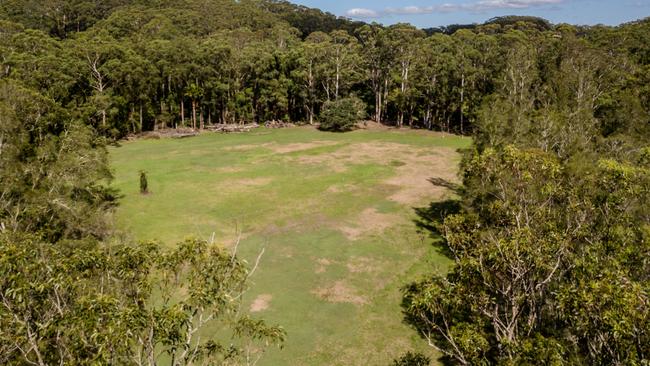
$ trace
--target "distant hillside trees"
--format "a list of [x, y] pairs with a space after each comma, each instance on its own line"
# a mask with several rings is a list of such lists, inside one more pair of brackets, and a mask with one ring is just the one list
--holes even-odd
[[[86, 123], [107, 136], [118, 137], [134, 132], [181, 126], [197, 128], [214, 123], [264, 122], [275, 119], [314, 123], [325, 102], [355, 94], [367, 104], [369, 117], [378, 122], [464, 133], [472, 131], [482, 108], [507, 79], [520, 96], [528, 89], [544, 89], [553, 77], [564, 48], [577, 39], [589, 53], [605, 52], [629, 66], [625, 72], [635, 74], [640, 88], [645, 73], [637, 71], [647, 64], [646, 21], [615, 27], [586, 27], [554, 26], [540, 18], [511, 16], [492, 19], [481, 25], [450, 27], [443, 32], [430, 35], [409, 25], [402, 24], [386, 27], [376, 24], [363, 24], [281, 1], [233, 0], [158, 2], [155, 6], [137, 1], [117, 1], [99, 5], [61, 0], [54, 5], [9, 1], [0, 6], [1, 77], [14, 79], [47, 95], [63, 106], [75, 106], [75, 113]], [[529, 73], [542, 75], [531, 82], [514, 80], [512, 61], [517, 60], [537, 60], [528, 66]], [[625, 99], [628, 106], [635, 98], [647, 108], [647, 97], [628, 94]], [[565, 75], [573, 75], [570, 64], [563, 64]], [[598, 115], [612, 118], [617, 112], [610, 110]], [[609, 102], [608, 107], [620, 110], [624, 106]], [[35, 21], [53, 16], [52, 23]], [[614, 81], [602, 79], [601, 88]]]

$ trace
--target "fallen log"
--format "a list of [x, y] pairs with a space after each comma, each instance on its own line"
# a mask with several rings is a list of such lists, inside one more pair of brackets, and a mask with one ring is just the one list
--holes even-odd
[[250, 132], [251, 130], [260, 127], [256, 122], [251, 124], [247, 124], [243, 125], [237, 124], [220, 124], [216, 125], [206, 126], [206, 129], [213, 132], [229, 133], [233, 133]]

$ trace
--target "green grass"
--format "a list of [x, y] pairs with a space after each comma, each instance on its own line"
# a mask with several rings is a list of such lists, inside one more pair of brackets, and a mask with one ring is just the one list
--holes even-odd
[[[435, 161], [448, 172], [456, 169], [458, 155], [455, 150], [469, 145], [469, 139], [420, 131], [357, 131], [343, 134], [323, 133], [307, 127], [277, 130], [259, 129], [247, 134], [206, 134], [190, 139], [143, 140], [124, 144], [110, 151], [116, 180], [112, 184], [124, 194], [116, 214], [118, 227], [134, 240], [156, 239], [169, 246], [190, 235], [207, 239], [213, 234], [225, 245], [232, 245], [238, 230], [243, 232], [238, 254], [251, 262], [264, 247], [265, 253], [245, 300], [248, 305], [260, 294], [272, 295], [268, 308], [252, 315], [283, 326], [289, 334], [284, 350], [269, 350], [259, 365], [387, 365], [391, 359], [408, 350], [431, 352], [417, 334], [402, 322], [400, 288], [425, 273], [445, 270], [449, 262], [433, 248], [430, 236], [416, 231], [413, 208], [427, 205], [431, 199], [444, 199], [449, 193], [419, 197], [408, 202], [391, 198], [403, 188], [389, 181], [412, 167], [416, 158]], [[151, 195], [139, 195], [138, 190], [139, 170], [147, 171]], [[340, 290], [334, 298], [323, 296], [324, 289], [336, 288]], [[392, 149], [383, 154], [376, 153], [383, 145]], [[427, 177], [437, 177], [440, 172], [426, 171]], [[362, 213], [374, 213], [369, 223]], [[364, 155], [367, 145], [372, 148]]]

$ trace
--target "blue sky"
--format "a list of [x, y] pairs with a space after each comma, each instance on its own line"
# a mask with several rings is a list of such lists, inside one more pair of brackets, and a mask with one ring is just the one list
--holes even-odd
[[374, 21], [385, 24], [408, 22], [420, 27], [429, 27], [453, 24], [480, 23], [492, 17], [506, 15], [531, 15], [543, 17], [554, 23], [589, 24], [601, 24], [614, 25], [650, 16], [650, 0], [348, 0], [344, 1], [322, 0], [290, 0], [296, 3], [321, 9], [335, 14], [369, 22]]

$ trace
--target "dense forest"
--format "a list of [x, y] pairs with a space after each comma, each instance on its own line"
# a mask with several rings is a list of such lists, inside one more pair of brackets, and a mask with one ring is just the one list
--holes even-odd
[[[617, 129], [622, 108], [647, 106], [647, 73], [644, 69], [648, 62], [647, 21], [614, 28], [555, 25], [533, 17], [505, 17], [491, 20], [482, 25], [449, 27], [442, 30], [426, 32], [404, 23], [384, 28], [377, 24], [360, 24], [281, 1], [195, 1], [143, 3], [135, 1], [93, 2], [73, 1], [7, 1], [0, 7], [2, 40], [2, 77], [12, 79], [54, 101], [103, 134], [117, 138], [133, 132], [181, 126], [200, 128], [208, 124], [278, 120], [315, 123], [324, 102], [355, 94], [368, 105], [368, 114], [378, 122], [468, 133], [484, 111], [486, 97], [507, 96], [511, 103], [532, 102], [531, 109], [555, 103], [555, 99], [576, 96], [580, 108], [597, 112], [608, 128]], [[614, 103], [608, 91], [614, 87], [622, 96], [620, 103]]]
[[[648, 18], [616, 27], [556, 25], [535, 17], [503, 17], [476, 24], [422, 30], [407, 24], [386, 26], [356, 22], [283, 1], [262, 0], [100, 1], [72, 0], [7, 0], [0, 2], [0, 364], [156, 364], [156, 355], [164, 353], [173, 364], [252, 363], [255, 351], [284, 340], [284, 330], [247, 317], [237, 305], [251, 271], [233, 255], [200, 240], [184, 242], [171, 252], [156, 245], [111, 244], [110, 215], [120, 196], [105, 184], [111, 179], [105, 143], [141, 131], [276, 120], [316, 125], [327, 103], [352, 96], [363, 101], [369, 118], [383, 124], [472, 135], [475, 142], [462, 161], [462, 186], [436, 182], [455, 189], [461, 200], [424, 209], [422, 226], [445, 239], [442, 245], [455, 264], [446, 276], [437, 276], [406, 286], [403, 307], [406, 321], [452, 364], [554, 364], [647, 365], [650, 360], [650, 80], [650, 22]], [[238, 339], [231, 345], [196, 339], [196, 330], [209, 322], [219, 322]], [[151, 293], [162, 294], [163, 303], [150, 304]], [[187, 296], [178, 302], [169, 300], [179, 292]]]

